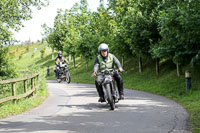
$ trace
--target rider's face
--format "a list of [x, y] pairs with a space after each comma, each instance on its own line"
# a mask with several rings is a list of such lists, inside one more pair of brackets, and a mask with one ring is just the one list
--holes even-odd
[[62, 54], [57, 55], [60, 57], [62, 57]]
[[106, 57], [108, 53], [107, 50], [102, 50], [101, 53], [102, 56], [105, 57]]

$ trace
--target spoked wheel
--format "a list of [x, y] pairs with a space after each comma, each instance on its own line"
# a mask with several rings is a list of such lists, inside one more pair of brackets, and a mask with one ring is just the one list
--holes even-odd
[[115, 102], [112, 95], [110, 84], [106, 84], [105, 87], [107, 92], [108, 100], [109, 105], [110, 103], [111, 110], [114, 110], [115, 108]]
[[69, 71], [67, 72], [66, 73], [66, 82], [69, 83], [71, 82], [71, 79]]

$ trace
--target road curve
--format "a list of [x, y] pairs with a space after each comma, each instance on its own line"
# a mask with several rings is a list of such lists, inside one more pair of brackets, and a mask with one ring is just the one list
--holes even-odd
[[72, 84], [58, 83], [55, 81], [48, 81], [48, 86], [50, 95], [43, 104], [36, 108], [32, 110], [19, 115], [14, 116], [4, 119], [0, 119], [0, 133], [189, 133], [187, 124], [188, 118], [188, 114], [185, 109], [175, 102], [164, 97], [140, 91], [125, 89], [125, 100], [118, 102], [116, 110], [112, 111], [109, 108], [105, 103], [97, 103], [98, 97], [94, 85], [82, 84], [70, 83]]

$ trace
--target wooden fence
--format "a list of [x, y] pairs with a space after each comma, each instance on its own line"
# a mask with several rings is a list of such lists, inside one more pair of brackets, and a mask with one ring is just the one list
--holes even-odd
[[[17, 100], [28, 96], [32, 94], [33, 95], [34, 95], [39, 86], [37, 80], [38, 82], [39, 73], [35, 73], [37, 74], [28, 75], [24, 77], [20, 78], [12, 79], [1, 81], [0, 80], [0, 85], [2, 85], [11, 84], [12, 94], [12, 96], [10, 96], [0, 99], [0, 104], [7, 101], [13, 100], [13, 101], [15, 104]], [[18, 82], [23, 82], [24, 87], [23, 90], [24, 88], [24, 93], [22, 94], [16, 95], [16, 89], [15, 84]], [[29, 80], [31, 80], [31, 90], [28, 91], [27, 82]], [[21, 87], [20, 89], [22, 89]]]

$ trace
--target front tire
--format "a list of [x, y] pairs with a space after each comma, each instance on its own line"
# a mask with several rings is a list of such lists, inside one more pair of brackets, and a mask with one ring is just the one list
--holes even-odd
[[107, 92], [108, 102], [110, 104], [111, 110], [114, 110], [115, 108], [115, 103], [112, 95], [111, 88], [110, 84], [106, 84], [105, 87]]
[[66, 73], [66, 82], [69, 84], [71, 81], [71, 79], [69, 71], [67, 72]]

